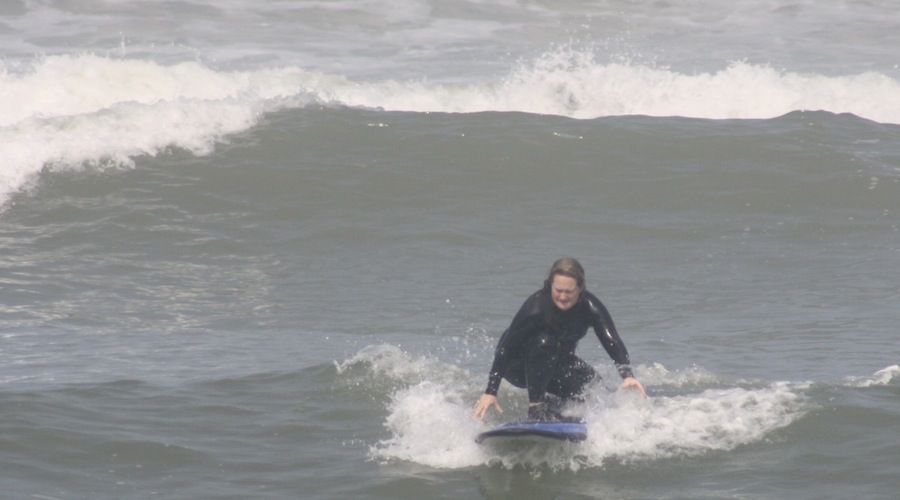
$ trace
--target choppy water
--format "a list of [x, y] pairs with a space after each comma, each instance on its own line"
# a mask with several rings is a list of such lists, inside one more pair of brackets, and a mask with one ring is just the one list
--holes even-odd
[[[328, 2], [117, 2], [12, 1], [0, 6], [0, 454], [0, 487], [8, 498], [894, 498], [899, 487], [900, 371], [896, 334], [900, 252], [900, 78], [894, 5], [884, 2], [442, 2], [432, 1]], [[483, 389], [494, 344], [525, 297], [540, 285], [549, 264], [562, 255], [578, 256], [588, 270], [588, 286], [610, 309], [650, 399], [615, 392], [615, 374], [603, 350], [587, 337], [578, 352], [606, 376], [581, 405], [591, 432], [587, 442], [525, 449], [481, 447], [472, 440], [484, 425], [470, 419], [471, 407]], [[508, 411], [489, 425], [524, 413], [524, 395], [504, 384], [500, 396]]]

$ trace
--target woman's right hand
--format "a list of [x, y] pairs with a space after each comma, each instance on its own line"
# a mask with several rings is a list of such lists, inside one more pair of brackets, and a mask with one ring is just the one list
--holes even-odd
[[480, 420], [484, 420], [490, 408], [495, 407], [499, 413], [503, 413], [503, 409], [499, 404], [498, 399], [495, 395], [487, 394], [483, 394], [475, 406], [474, 411], [474, 417]]

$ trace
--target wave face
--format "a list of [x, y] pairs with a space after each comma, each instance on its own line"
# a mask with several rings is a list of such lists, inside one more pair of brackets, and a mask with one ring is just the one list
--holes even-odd
[[689, 75], [635, 64], [597, 64], [590, 54], [564, 51], [549, 53], [532, 62], [519, 64], [497, 81], [472, 84], [443, 84], [390, 80], [360, 83], [341, 76], [288, 68], [247, 71], [217, 71], [195, 61], [165, 66], [156, 62], [85, 55], [46, 57], [24, 72], [4, 75], [0, 82], [0, 147], [7, 158], [0, 170], [0, 203], [22, 188], [42, 170], [116, 165], [131, 166], [136, 155], [155, 155], [178, 147], [204, 156], [219, 142], [254, 126], [269, 112], [313, 105], [339, 105], [395, 111], [458, 113], [518, 112], [586, 119], [625, 115], [674, 116], [713, 119], [761, 119], [777, 117], [798, 110], [819, 110], [852, 114], [883, 123], [900, 123], [900, 83], [881, 73], [831, 77], [780, 72], [769, 67], [737, 63], [715, 73]]

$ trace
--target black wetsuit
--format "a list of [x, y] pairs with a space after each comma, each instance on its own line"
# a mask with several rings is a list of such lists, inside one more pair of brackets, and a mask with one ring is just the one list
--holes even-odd
[[593, 368], [574, 353], [578, 343], [586, 334], [588, 329], [592, 327], [601, 343], [616, 365], [623, 379], [632, 376], [627, 349], [618, 334], [606, 308], [596, 296], [587, 291], [582, 292], [578, 301], [569, 311], [562, 311], [553, 303], [550, 289], [542, 289], [530, 296], [524, 303], [498, 342], [485, 394], [496, 395], [503, 378], [518, 387], [527, 389], [530, 402], [541, 402], [547, 392], [565, 399], [578, 395], [589, 381], [597, 376]]

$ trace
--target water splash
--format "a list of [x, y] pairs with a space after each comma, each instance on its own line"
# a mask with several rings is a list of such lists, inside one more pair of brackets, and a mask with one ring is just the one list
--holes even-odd
[[[701, 370], [669, 371], [659, 364], [637, 367], [638, 377], [666, 387], [669, 394], [644, 399], [631, 391], [610, 392], [601, 382], [589, 388], [584, 402], [566, 410], [584, 415], [589, 431], [589, 438], [583, 443], [559, 443], [515, 448], [474, 444], [475, 435], [500, 422], [499, 416], [486, 424], [472, 418], [472, 404], [480, 391], [483, 379], [451, 365], [410, 355], [389, 346], [373, 346], [363, 350], [351, 360], [342, 364], [344, 372], [351, 366], [381, 378], [393, 378], [396, 383], [388, 398], [385, 426], [391, 436], [370, 447], [370, 456], [384, 461], [402, 460], [439, 468], [453, 469], [486, 465], [499, 465], [510, 468], [521, 466], [565, 470], [578, 470], [585, 467], [604, 467], [610, 460], [622, 463], [701, 455], [712, 452], [731, 451], [743, 445], [757, 442], [802, 417], [811, 408], [803, 392], [807, 386], [787, 383], [759, 383], [751, 387], [708, 388], [708, 384], [721, 385], [722, 381]], [[503, 396], [510, 403], [502, 420], [514, 420], [519, 409], [512, 392]]]

